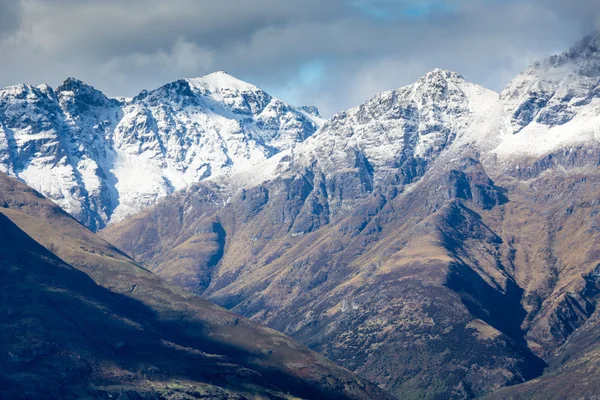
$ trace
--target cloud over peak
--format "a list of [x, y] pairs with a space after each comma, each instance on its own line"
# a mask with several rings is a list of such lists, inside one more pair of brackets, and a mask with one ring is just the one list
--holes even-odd
[[326, 116], [359, 103], [380, 91], [409, 84], [428, 71], [437, 67], [459, 71], [469, 80], [499, 91], [513, 75], [535, 60], [565, 49], [573, 42], [599, 25], [600, 1], [585, 0], [503, 0], [267, 0], [246, 1], [238, 0], [174, 0], [167, 2], [156, 0], [0, 0], [0, 86], [23, 82], [38, 84], [45, 82], [55, 86], [67, 76], [75, 76], [114, 96], [131, 96], [144, 89], [151, 89], [178, 78], [203, 75], [216, 70], [225, 70], [257, 85], [290, 102], [317, 105]]

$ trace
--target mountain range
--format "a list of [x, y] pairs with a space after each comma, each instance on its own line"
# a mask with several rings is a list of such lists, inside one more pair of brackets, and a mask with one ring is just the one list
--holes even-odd
[[47, 85], [33, 86], [20, 84], [0, 90], [0, 170], [17, 177], [53, 200], [92, 230], [98, 230], [111, 221], [118, 221], [165, 196], [202, 179], [223, 175], [252, 166], [294, 146], [314, 133], [320, 124], [317, 110], [302, 111], [274, 98], [256, 87], [241, 81], [222, 71], [201, 78], [177, 80], [151, 92], [144, 91], [132, 99], [111, 99], [85, 83], [71, 78], [54, 90]]
[[[600, 34], [592, 34], [564, 53], [534, 64], [497, 93], [466, 81], [459, 73], [436, 69], [409, 86], [379, 94], [361, 105], [323, 121], [314, 107], [294, 107], [222, 72], [195, 79], [181, 80], [130, 99], [112, 99], [72, 78], [56, 89], [19, 85], [0, 90], [0, 164], [3, 170], [38, 190], [113, 245], [109, 245], [80, 226], [73, 238], [92, 236], [136, 269], [109, 281], [103, 268], [90, 265], [76, 254], [85, 244], [61, 250], [52, 235], [26, 221], [16, 225], [53, 253], [111, 290], [136, 294], [137, 274], [176, 286], [287, 335], [401, 399], [494, 398], [581, 398], [598, 393], [600, 258]], [[363, 381], [347, 389], [352, 396], [383, 396]], [[5, 194], [5, 208], [24, 203]], [[152, 308], [160, 307], [161, 298], [151, 297]], [[338, 379], [359, 382], [352, 374]]]

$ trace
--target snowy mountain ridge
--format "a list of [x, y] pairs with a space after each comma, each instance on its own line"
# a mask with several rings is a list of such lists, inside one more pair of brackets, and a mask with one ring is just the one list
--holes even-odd
[[47, 86], [14, 85], [0, 90], [0, 170], [18, 177], [51, 199], [92, 229], [99, 229], [109, 222], [124, 218], [174, 191], [204, 179], [227, 175], [239, 168], [245, 168], [263, 161], [283, 150], [289, 149], [313, 134], [318, 128], [318, 120], [251, 85], [223, 72], [218, 72], [199, 78], [178, 80], [150, 92], [144, 91], [132, 99], [111, 99], [83, 82], [70, 78], [55, 90]]
[[[232, 182], [245, 187], [276, 178], [286, 172], [292, 175], [307, 168], [315, 168], [335, 186], [344, 185], [347, 193], [346, 209], [353, 206], [355, 198], [391, 184], [405, 188], [417, 180], [442, 156], [440, 167], [473, 151], [481, 156], [492, 173], [501, 174], [517, 169], [520, 165], [561, 152], [572, 153], [582, 146], [589, 149], [600, 147], [600, 33], [588, 36], [564, 53], [534, 64], [510, 82], [506, 89], [498, 93], [468, 82], [459, 73], [438, 69], [428, 72], [414, 84], [381, 93], [359, 106], [337, 114], [327, 121], [320, 130], [288, 154], [270, 160], [250, 171], [231, 177]], [[348, 180], [359, 180], [350, 185]]]
[[539, 157], [561, 148], [568, 148], [586, 143], [597, 144], [600, 139], [599, 125], [600, 103], [600, 32], [586, 37], [562, 54], [550, 57], [544, 61], [536, 63], [515, 78], [499, 96], [505, 107], [504, 122], [508, 127], [504, 129], [502, 142], [495, 151], [501, 158], [507, 159], [518, 154], [533, 157]]
[[360, 196], [391, 185], [405, 190], [427, 172], [440, 157], [449, 160], [460, 157], [468, 148], [482, 155], [482, 161], [499, 173], [517, 168], [527, 159], [537, 159], [561, 150], [569, 151], [580, 146], [598, 146], [600, 140], [600, 33], [585, 38], [566, 52], [535, 64], [519, 75], [499, 94], [467, 81], [457, 73], [439, 69], [433, 70], [411, 85], [381, 93], [359, 106], [337, 114], [326, 122], [315, 107], [293, 107], [261, 90], [222, 71], [202, 77], [175, 81], [152, 91], [143, 91], [134, 98], [110, 98], [83, 82], [69, 78], [60, 87], [17, 85], [0, 90], [0, 170], [18, 177], [53, 200], [92, 229], [100, 229], [110, 222], [121, 220], [177, 190], [203, 180], [215, 180], [234, 191], [306, 169], [316, 172], [329, 182], [333, 207], [349, 208]]

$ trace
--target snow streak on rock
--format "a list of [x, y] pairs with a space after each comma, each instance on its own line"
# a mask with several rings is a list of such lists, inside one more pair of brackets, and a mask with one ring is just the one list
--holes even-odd
[[80, 81], [70, 78], [55, 90], [46, 85], [39, 86], [17, 85], [0, 90], [0, 169], [18, 177], [51, 199], [92, 229], [99, 229], [109, 222], [119, 220], [153, 203], [158, 199], [200, 180], [229, 175], [236, 170], [257, 164], [284, 150], [290, 149], [313, 134], [318, 128], [318, 119], [275, 98], [254, 86], [221, 71], [204, 77], [173, 82], [150, 92], [144, 91], [132, 99], [111, 99]]

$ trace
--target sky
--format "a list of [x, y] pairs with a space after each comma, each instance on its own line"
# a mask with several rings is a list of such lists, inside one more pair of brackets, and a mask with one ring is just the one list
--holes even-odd
[[575, 42], [600, 27], [600, 1], [596, 0], [169, 0], [0, 0], [0, 87], [20, 83], [58, 85], [68, 77], [79, 78], [110, 96], [133, 96], [145, 89], [153, 89], [180, 78], [195, 77], [222, 70], [262, 88], [271, 94], [295, 105], [316, 105], [326, 117], [362, 103], [377, 93], [409, 84], [436, 67], [457, 71], [471, 82], [499, 91], [517, 74], [535, 61], [566, 50]]

